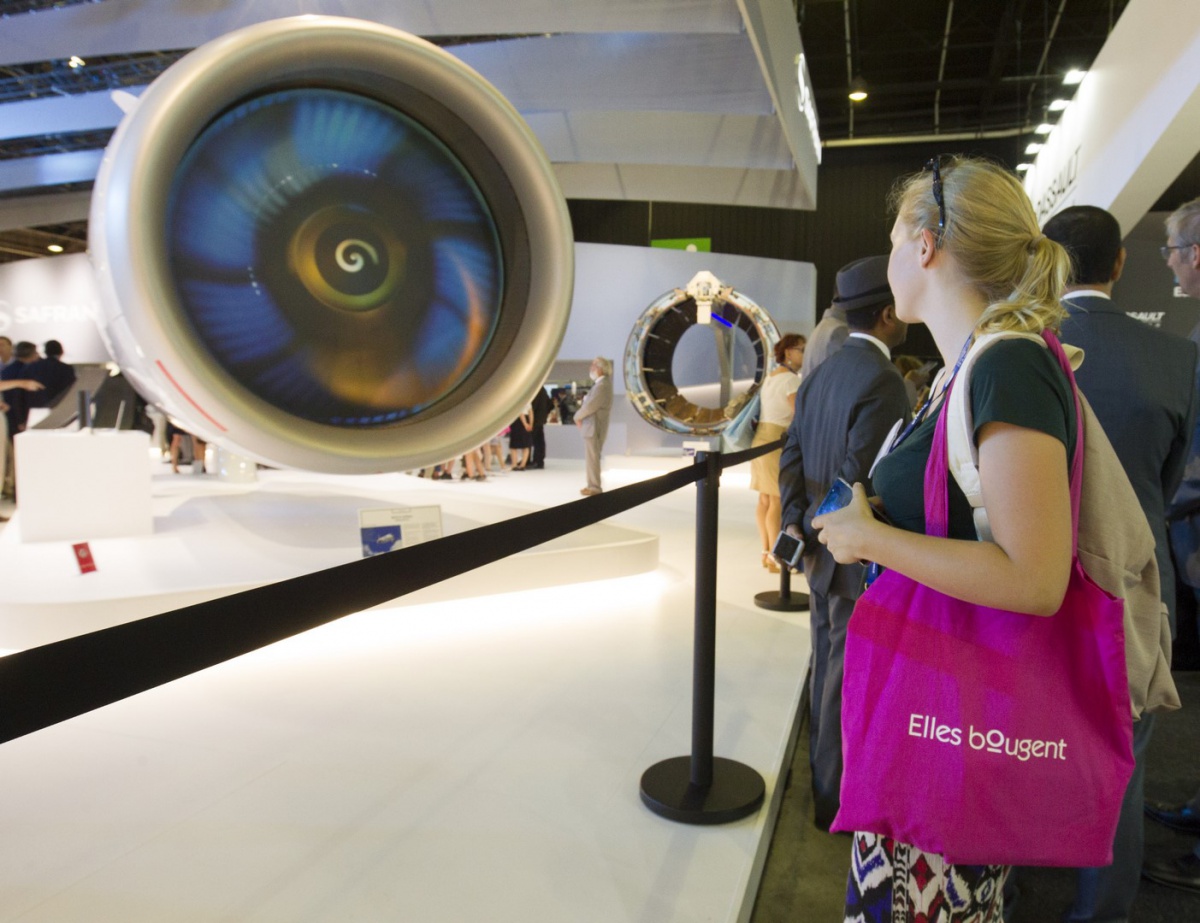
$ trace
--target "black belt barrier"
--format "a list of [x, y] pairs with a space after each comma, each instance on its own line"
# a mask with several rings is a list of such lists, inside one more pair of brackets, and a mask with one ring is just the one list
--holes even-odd
[[[705, 476], [705, 466], [696, 464], [616, 490], [343, 565], [21, 651], [0, 658], [0, 743], [6, 742], [434, 584], [591, 525], [676, 490]], [[781, 447], [779, 441], [721, 457], [722, 470]]]

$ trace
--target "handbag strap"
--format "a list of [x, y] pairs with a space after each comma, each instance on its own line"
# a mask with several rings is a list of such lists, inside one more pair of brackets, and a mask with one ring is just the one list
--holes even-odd
[[[956, 382], [953, 378], [947, 385], [945, 399], [937, 419], [931, 450], [924, 477], [924, 495], [926, 534], [942, 538], [948, 535], [949, 512], [947, 423], [950, 394]], [[1041, 336], [1067, 378], [1074, 401], [1076, 414], [1076, 444], [1072, 459], [1069, 478], [1072, 516], [1073, 555], [1077, 552], [1078, 530], [1084, 447], [1083, 414], [1073, 370], [1058, 338], [1048, 330], [1043, 330]]]

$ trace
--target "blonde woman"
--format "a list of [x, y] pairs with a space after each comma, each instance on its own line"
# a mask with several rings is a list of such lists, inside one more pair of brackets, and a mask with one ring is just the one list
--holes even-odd
[[[974, 336], [996, 330], [1040, 331], [1057, 325], [1064, 314], [1058, 300], [1069, 273], [1069, 259], [1063, 248], [1041, 235], [1033, 207], [1016, 177], [994, 163], [945, 157], [931, 160], [925, 171], [903, 180], [892, 195], [896, 213], [888, 275], [900, 319], [927, 324], [947, 369], [933, 385], [930, 404], [873, 472], [872, 483], [891, 526], [874, 517], [862, 486], [855, 485], [852, 505], [812, 520], [821, 541], [839, 563], [872, 560], [937, 590], [971, 602], [1042, 617], [1056, 613], [1065, 595], [1073, 553], [1068, 463], [1075, 441], [1075, 414], [1071, 388], [1050, 352], [1038, 343], [1020, 339], [1003, 340], [983, 354], [971, 374], [970, 392], [984, 502], [995, 540], [977, 541], [968, 503], [951, 478], [949, 538], [924, 535], [923, 477], [947, 381]], [[1000, 923], [1003, 884], [1009, 870], [1003, 866], [955, 866], [913, 847], [869, 832], [855, 834], [845, 920], [866, 921], [922, 918], [927, 913], [949, 923]]]
[[[763, 445], [781, 439], [792, 419], [795, 396], [800, 384], [799, 371], [803, 363], [806, 341], [803, 335], [791, 333], [784, 335], [774, 346], [775, 368], [767, 375], [760, 389], [760, 414], [751, 447]], [[781, 511], [779, 468], [781, 449], [751, 460], [751, 489], [759, 493], [756, 520], [762, 548], [762, 566], [774, 573], [779, 573], [779, 567], [770, 554], [774, 541], [780, 529]]]

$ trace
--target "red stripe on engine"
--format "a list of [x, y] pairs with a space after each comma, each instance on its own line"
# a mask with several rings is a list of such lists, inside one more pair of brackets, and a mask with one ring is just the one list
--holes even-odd
[[169, 372], [160, 360], [156, 360], [156, 364], [164, 375], [170, 382], [184, 399], [189, 403], [210, 422], [222, 432], [227, 432], [227, 428], [222, 425], [201, 407], [179, 384]]

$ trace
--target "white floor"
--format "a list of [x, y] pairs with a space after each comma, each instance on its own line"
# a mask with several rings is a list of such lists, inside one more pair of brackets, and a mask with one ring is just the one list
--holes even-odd
[[[754, 817], [725, 826], [695, 827], [663, 820], [640, 804], [638, 778], [654, 762], [690, 752], [694, 487], [620, 516], [590, 536], [422, 592], [429, 594], [365, 612], [0, 747], [0, 921], [160, 923], [190, 921], [580, 921], [648, 923], [745, 920], [751, 907], [809, 652], [807, 613], [777, 615], [754, 607], [753, 594], [778, 585], [759, 565], [748, 471], [725, 474], [721, 493], [715, 752], [756, 768], [766, 779], [768, 805]], [[0, 577], [15, 593], [0, 609], [0, 647], [14, 649], [353, 558], [358, 549], [354, 509], [380, 501], [442, 504], [448, 530], [578, 498], [580, 463], [551, 461], [548, 470], [495, 476], [485, 483], [424, 481], [401, 475], [338, 479], [270, 472], [252, 489], [163, 472], [155, 475], [156, 537], [93, 543], [100, 573], [78, 577], [67, 544], [20, 545], [12, 522], [0, 537]], [[605, 484], [611, 488], [684, 464], [684, 459], [606, 459]]]

